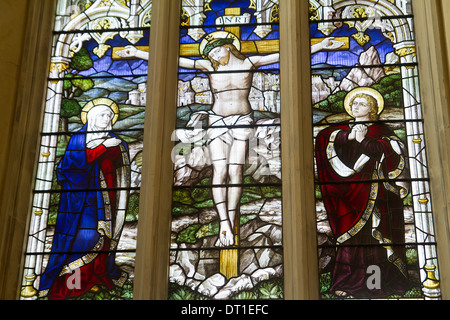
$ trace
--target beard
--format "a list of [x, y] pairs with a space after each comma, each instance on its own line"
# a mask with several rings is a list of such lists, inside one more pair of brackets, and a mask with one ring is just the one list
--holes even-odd
[[219, 58], [219, 60], [216, 60], [210, 57], [209, 58], [212, 64], [214, 69], [215, 69], [216, 71], [219, 66], [224, 66], [228, 65], [232, 53], [228, 51], [225, 55]]
[[229, 51], [226, 55], [226, 56], [223, 57], [218, 61], [217, 62], [219, 65], [224, 66], [228, 64], [230, 59], [230, 53]]

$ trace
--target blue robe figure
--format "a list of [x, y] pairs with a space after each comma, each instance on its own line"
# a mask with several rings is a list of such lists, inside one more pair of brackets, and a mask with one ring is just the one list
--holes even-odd
[[108, 289], [125, 284], [128, 275], [115, 264], [115, 251], [123, 227], [130, 177], [129, 154], [127, 144], [111, 132], [113, 122], [118, 112], [117, 105], [108, 99], [98, 99], [84, 108], [86, 123], [80, 131], [73, 135], [69, 142], [65, 153], [57, 168], [58, 183], [62, 186], [60, 203], [50, 257], [40, 281], [40, 296], [46, 296], [50, 299], [63, 299], [78, 296], [100, 285], [105, 285]]

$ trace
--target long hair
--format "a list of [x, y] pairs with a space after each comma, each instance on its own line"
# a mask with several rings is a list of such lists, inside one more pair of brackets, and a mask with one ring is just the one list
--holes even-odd
[[378, 110], [378, 103], [376, 99], [372, 96], [368, 94], [362, 93], [358, 93], [360, 94], [357, 94], [352, 98], [350, 102], [350, 106], [353, 105], [354, 100], [357, 98], [363, 98], [368, 102], [370, 109], [369, 115], [369, 119], [372, 121], [378, 120], [379, 119]]
[[[224, 48], [228, 48], [230, 49], [230, 53], [234, 55], [236, 57], [241, 60], [245, 60], [245, 56], [232, 44], [226, 44], [222, 45]], [[214, 69], [215, 70], [217, 70], [219, 66], [219, 62], [213, 59], [208, 56], [208, 57], [211, 62]]]

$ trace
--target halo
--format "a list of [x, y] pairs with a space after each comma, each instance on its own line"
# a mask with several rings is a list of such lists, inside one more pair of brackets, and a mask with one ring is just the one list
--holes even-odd
[[241, 49], [240, 39], [237, 36], [230, 32], [224, 31], [216, 31], [206, 35], [201, 42], [199, 47], [199, 51], [203, 58], [207, 59], [207, 55], [204, 54], [205, 49], [208, 45], [213, 43], [219, 40], [223, 40], [228, 39], [232, 40], [232, 44], [236, 47], [237, 51]]
[[119, 115], [119, 109], [117, 104], [112, 100], [108, 98], [98, 98], [88, 102], [83, 108], [80, 117], [83, 124], [86, 124], [87, 120], [87, 115], [90, 110], [94, 107], [96, 106], [103, 105], [108, 107], [113, 111], [114, 115], [113, 119], [112, 120], [112, 124], [114, 125], [118, 119]]
[[353, 114], [351, 109], [350, 102], [356, 95], [361, 94], [366, 94], [371, 96], [377, 101], [378, 109], [377, 113], [379, 116], [382, 112], [384, 108], [384, 99], [383, 97], [379, 92], [372, 88], [366, 87], [359, 87], [350, 91], [346, 96], [344, 102], [344, 106], [346, 111], [349, 115], [353, 117]]

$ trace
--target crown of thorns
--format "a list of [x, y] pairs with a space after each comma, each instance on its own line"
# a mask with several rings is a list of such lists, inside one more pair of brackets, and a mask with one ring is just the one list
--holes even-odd
[[205, 47], [203, 51], [203, 55], [205, 58], [208, 57], [209, 53], [215, 48], [226, 44], [233, 44], [233, 41], [235, 41], [231, 38], [225, 38], [221, 39], [215, 39], [209, 42], [208, 43]]

